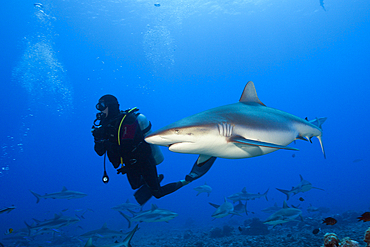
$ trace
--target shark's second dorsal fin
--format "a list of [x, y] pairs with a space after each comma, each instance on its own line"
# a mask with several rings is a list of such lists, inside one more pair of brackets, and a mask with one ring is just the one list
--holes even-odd
[[259, 99], [257, 95], [255, 87], [253, 82], [251, 81], [249, 81], [246, 85], [244, 89], [240, 99], [239, 102], [246, 103], [256, 103], [265, 106]]

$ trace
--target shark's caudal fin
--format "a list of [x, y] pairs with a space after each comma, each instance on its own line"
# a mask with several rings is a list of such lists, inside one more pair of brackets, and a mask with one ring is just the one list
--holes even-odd
[[41, 196], [38, 194], [30, 190], [31, 193], [37, 198], [37, 202], [35, 203], [39, 203], [40, 199]]
[[28, 231], [28, 235], [32, 234], [31, 233], [31, 226], [27, 224], [27, 223], [25, 220], [24, 222], [27, 227]]
[[[322, 125], [326, 120], [327, 118], [325, 117], [321, 117], [323, 118], [317, 118], [313, 120], [309, 121], [312, 124], [316, 126], [321, 130], [322, 130]], [[326, 157], [326, 156], [322, 140], [322, 136], [320, 135], [321, 136], [317, 136], [318, 139], [320, 143], [320, 145], [325, 159]]]
[[123, 245], [121, 246], [130, 247], [131, 247], [131, 246], [130, 242], [132, 238], [135, 233], [139, 228], [138, 229], [138, 225], [136, 225], [134, 229], [128, 234], [122, 243]]
[[267, 194], [269, 190], [268, 188], [267, 191], [263, 194], [266, 200], [267, 201], [268, 201]]
[[285, 194], [286, 194], [287, 198], [288, 201], [291, 193], [291, 192], [287, 190], [280, 189], [276, 188], [277, 190]]
[[120, 214], [127, 220], [129, 224], [128, 223], [128, 228], [130, 228], [132, 223], [131, 217], [130, 217], [123, 213], [124, 212], [119, 211]]

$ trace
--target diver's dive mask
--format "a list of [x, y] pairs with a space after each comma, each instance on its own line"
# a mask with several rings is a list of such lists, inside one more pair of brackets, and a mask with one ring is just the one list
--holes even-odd
[[99, 111], [103, 111], [109, 106], [103, 102], [105, 101], [99, 101], [96, 105], [96, 109]]

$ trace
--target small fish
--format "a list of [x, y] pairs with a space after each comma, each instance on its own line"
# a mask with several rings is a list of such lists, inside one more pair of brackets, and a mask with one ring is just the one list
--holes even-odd
[[337, 220], [331, 217], [328, 217], [324, 219], [322, 223], [328, 225], [333, 225], [337, 223]]
[[43, 5], [40, 3], [34, 3], [34, 6], [39, 8], [43, 8]]
[[364, 222], [370, 221], [370, 212], [367, 212], [363, 213], [360, 217], [356, 218], [360, 221], [362, 220]]
[[304, 198], [300, 197], [299, 199], [300, 201], [304, 201]]
[[363, 159], [356, 159], [352, 161], [354, 162], [353, 163], [361, 162]]
[[160, 7], [160, 4], [159, 3], [155, 3], [154, 6], [159, 7]]
[[319, 228], [317, 228], [313, 230], [312, 233], [316, 235], [317, 234], [322, 230]]
[[4, 234], [4, 235], [8, 235], [12, 233], [13, 232], [13, 228], [9, 228]]

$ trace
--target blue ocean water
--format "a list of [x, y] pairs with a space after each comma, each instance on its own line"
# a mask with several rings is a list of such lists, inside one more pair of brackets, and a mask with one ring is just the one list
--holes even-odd
[[[87, 208], [91, 209], [79, 223], [68, 227], [69, 234], [78, 235], [102, 226], [106, 222], [110, 228], [127, 228], [127, 223], [112, 207], [128, 200], [134, 202], [133, 192], [125, 176], [117, 175], [112, 165], [106, 164], [110, 180], [108, 184], [102, 184], [103, 160], [93, 150], [93, 138], [90, 131], [96, 112], [95, 105], [101, 96], [108, 93], [116, 95], [123, 109], [137, 107], [151, 121], [154, 130], [187, 116], [204, 110], [238, 101], [245, 85], [250, 80], [254, 82], [261, 101], [268, 106], [282, 110], [303, 118], [328, 117], [322, 129], [327, 159], [323, 158], [317, 138], [311, 143], [299, 141], [290, 145], [300, 149], [299, 152], [281, 150], [264, 156], [239, 160], [219, 159], [205, 176], [174, 193], [160, 199], [151, 199], [145, 207], [149, 208], [151, 203], [178, 213], [178, 217], [168, 223], [172, 226], [183, 225], [190, 217], [200, 225], [211, 226], [228, 220], [229, 217], [213, 221], [211, 216], [215, 209], [207, 203], [222, 204], [224, 197], [240, 191], [245, 186], [250, 193], [264, 192], [269, 188], [268, 201], [260, 199], [248, 203], [248, 210], [254, 211], [255, 215], [244, 218], [259, 217], [262, 221], [269, 216], [260, 210], [276, 203], [281, 206], [286, 196], [274, 188], [289, 189], [299, 183], [301, 175], [315, 186], [325, 190], [312, 190], [289, 199], [289, 204], [301, 204], [304, 215], [309, 205], [329, 208], [332, 215], [350, 210], [370, 211], [368, 185], [370, 169], [368, 139], [370, 76], [370, 49], [369, 0], [339, 1], [324, 0], [324, 9], [319, 0], [295, 1], [250, 0], [246, 1], [132, 1], [128, 0], [84, 1], [40, 1], [41, 6], [27, 0], [18, 2], [10, 1], [1, 4], [1, 64], [2, 80], [0, 93], [2, 129], [0, 133], [1, 188], [0, 208], [15, 205], [16, 209], [9, 213], [0, 215], [0, 234], [11, 228], [16, 229], [25, 228], [24, 221], [32, 223], [32, 218], [41, 219], [49, 218], [65, 209], [70, 216]], [[167, 148], [162, 148], [166, 160], [156, 168], [165, 175], [164, 184], [182, 179], [190, 170], [197, 156], [170, 152]], [[60, 191], [64, 185], [69, 189], [86, 193], [88, 197], [72, 200], [42, 200], [39, 204], [29, 190], [42, 194]], [[197, 196], [193, 188], [206, 183], [214, 189], [209, 198], [204, 194]], [[167, 223], [141, 223], [142, 227], [168, 227]], [[300, 196], [304, 197], [304, 202], [297, 201]]]

